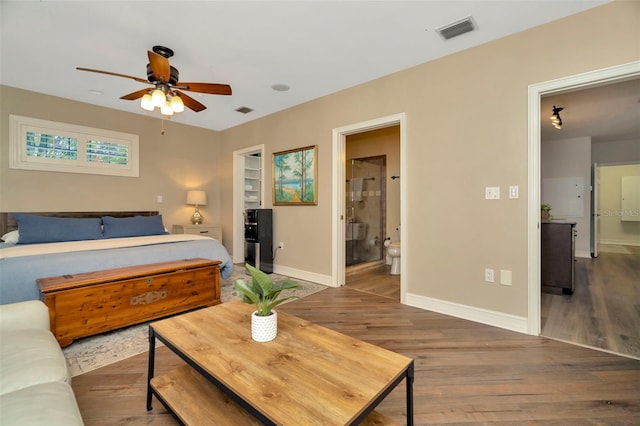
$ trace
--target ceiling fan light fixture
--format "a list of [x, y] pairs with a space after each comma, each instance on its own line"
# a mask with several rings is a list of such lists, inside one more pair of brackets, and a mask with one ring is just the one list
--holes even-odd
[[151, 94], [152, 100], [154, 106], [162, 108], [167, 102], [166, 96], [165, 95], [163, 91], [159, 89], [155, 89]]
[[152, 96], [151, 95], [147, 93], [142, 97], [141, 102], [141, 107], [146, 110], [149, 111], [153, 111], [155, 107], [152, 100]]
[[172, 116], [174, 113], [174, 111], [171, 106], [169, 101], [166, 101], [164, 105], [161, 108], [161, 113], [166, 116]]
[[170, 104], [172, 110], [176, 113], [180, 113], [184, 111], [184, 104], [182, 100], [179, 95], [175, 95], [171, 97]]

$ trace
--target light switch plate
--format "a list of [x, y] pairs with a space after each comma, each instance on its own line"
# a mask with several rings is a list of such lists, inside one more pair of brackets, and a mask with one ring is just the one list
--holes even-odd
[[509, 198], [512, 199], [518, 199], [519, 197], [519, 186], [517, 185], [513, 185], [509, 186]]
[[500, 187], [486, 187], [485, 190], [485, 199], [490, 200], [494, 200], [500, 199]]

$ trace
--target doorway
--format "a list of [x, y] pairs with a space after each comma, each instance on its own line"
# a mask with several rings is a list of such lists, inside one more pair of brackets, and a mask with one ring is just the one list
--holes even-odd
[[[333, 197], [332, 244], [332, 282], [334, 286], [341, 286], [345, 284], [346, 268], [346, 254], [347, 202], [346, 170], [347, 166], [347, 136], [356, 135], [375, 130], [396, 127], [399, 133], [399, 168], [396, 178], [406, 172], [406, 116], [403, 112], [395, 115], [383, 117], [334, 129], [333, 134]], [[405, 220], [406, 216], [405, 200], [398, 198], [399, 211], [398, 224], [403, 223], [401, 230], [401, 239], [406, 241], [407, 230], [411, 225]], [[404, 304], [406, 274], [405, 259], [400, 255], [400, 301]], [[395, 179], [394, 183], [397, 187], [398, 195], [405, 192], [405, 183], [400, 179]], [[356, 158], [364, 158], [375, 155], [354, 153], [351, 157]], [[387, 191], [387, 203], [391, 202]], [[389, 181], [390, 177], [388, 174], [385, 180]], [[387, 213], [387, 225], [390, 220]], [[389, 173], [389, 165], [387, 161], [387, 170]]]
[[541, 100], [543, 96], [569, 91], [604, 85], [640, 77], [640, 61], [569, 77], [537, 84], [529, 86], [529, 175], [528, 238], [528, 333], [539, 336], [541, 332], [541, 321], [540, 246], [540, 230], [541, 178], [540, 165], [541, 143], [541, 117], [545, 117], [541, 112]]
[[245, 257], [245, 251], [244, 224], [245, 222], [244, 213], [247, 208], [259, 208], [264, 206], [264, 169], [263, 165], [264, 153], [264, 145], [258, 145], [239, 150], [233, 152], [233, 249], [232, 259], [233, 263], [244, 263]]

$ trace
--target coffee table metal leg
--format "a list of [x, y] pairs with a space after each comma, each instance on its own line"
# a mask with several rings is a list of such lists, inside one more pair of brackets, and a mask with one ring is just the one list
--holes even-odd
[[155, 355], [155, 334], [153, 328], [149, 325], [149, 353], [148, 370], [147, 393], [147, 409], [149, 412], [152, 408], [152, 396], [151, 381], [153, 377], [154, 373]]
[[412, 361], [409, 366], [406, 372], [406, 391], [407, 425], [412, 426], [413, 424], [413, 393], [414, 371], [414, 362]]

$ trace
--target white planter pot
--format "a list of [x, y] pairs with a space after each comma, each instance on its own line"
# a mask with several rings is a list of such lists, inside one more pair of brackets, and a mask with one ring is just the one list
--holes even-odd
[[265, 316], [258, 316], [256, 310], [252, 314], [251, 323], [252, 339], [258, 342], [267, 342], [275, 339], [277, 332], [277, 312], [273, 310], [271, 315]]

